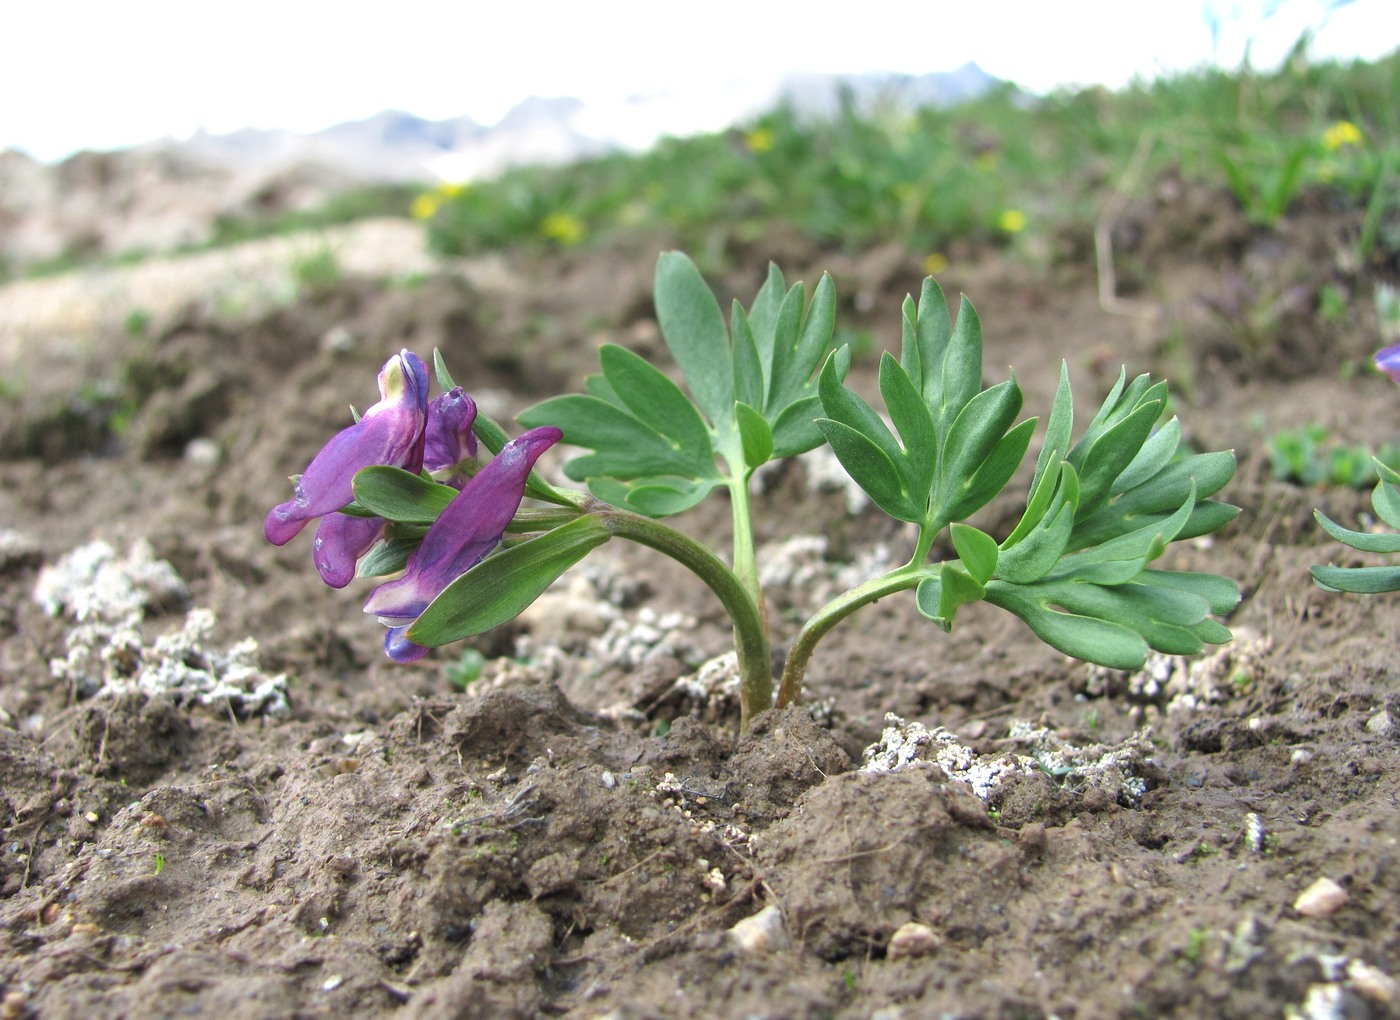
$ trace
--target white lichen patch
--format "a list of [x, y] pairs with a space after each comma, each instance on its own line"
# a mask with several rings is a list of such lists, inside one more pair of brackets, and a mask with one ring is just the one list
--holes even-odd
[[736, 652], [731, 650], [706, 661], [693, 673], [680, 677], [673, 686], [673, 690], [691, 701], [720, 709], [740, 703], [741, 683]]
[[756, 556], [760, 586], [771, 594], [787, 589], [792, 604], [815, 610], [836, 595], [885, 572], [897, 565], [889, 547], [881, 542], [861, 551], [849, 564], [828, 560], [828, 543], [824, 537], [816, 535], [795, 535], [778, 542], [767, 543], [758, 549]]
[[601, 635], [589, 643], [589, 655], [606, 665], [635, 669], [660, 656], [673, 657], [683, 662], [697, 661], [702, 655], [690, 635], [698, 624], [694, 618], [681, 612], [658, 613], [649, 607], [643, 607], [630, 619], [622, 618], [614, 620]]
[[880, 773], [911, 767], [939, 766], [952, 780], [968, 784], [981, 799], [990, 800], [1008, 776], [1042, 774], [1071, 789], [1102, 788], [1123, 804], [1136, 805], [1147, 791], [1147, 783], [1142, 774], [1152, 747], [1145, 733], [1139, 733], [1118, 744], [1077, 747], [1066, 742], [1051, 731], [1013, 720], [1007, 738], [1018, 749], [980, 755], [943, 727], [930, 730], [917, 722], [908, 722], [890, 712], [879, 742], [865, 749], [862, 771]]
[[860, 771], [876, 773], [892, 772], [911, 767], [939, 766], [952, 780], [968, 784], [981, 799], [988, 800], [1009, 773], [1032, 775], [1038, 770], [1035, 760], [1027, 756], [1012, 754], [980, 755], [959, 741], [955, 734], [940, 726], [930, 730], [921, 723], [907, 721], [892, 713], [887, 713], [880, 741], [866, 748], [863, 754], [865, 762]]
[[39, 545], [26, 535], [12, 528], [0, 527], [0, 572], [36, 561], [40, 555]]
[[852, 478], [831, 449], [825, 443], [799, 457], [806, 473], [806, 487], [809, 492], [835, 491], [843, 493], [847, 512], [853, 516], [857, 515], [870, 505], [869, 497]]
[[1114, 679], [1125, 678], [1127, 696], [1132, 700], [1164, 706], [1168, 713], [1190, 713], [1204, 706], [1222, 704], [1257, 683], [1264, 676], [1264, 661], [1272, 646], [1269, 639], [1248, 628], [1238, 628], [1233, 641], [1204, 654], [1190, 658], [1153, 653], [1142, 669], [1133, 673], [1124, 673], [1090, 665], [1090, 692], [1099, 693], [1122, 685]]
[[1145, 773], [1153, 751], [1148, 730], [1139, 731], [1122, 741], [1114, 744], [1072, 745], [1047, 728], [1037, 728], [1021, 721], [1012, 721], [1008, 737], [1024, 747], [1042, 771], [1072, 788], [1103, 789], [1121, 803], [1131, 806], [1139, 804], [1148, 789]]
[[96, 541], [73, 550], [54, 565], [42, 569], [36, 583], [34, 597], [51, 617], [65, 613], [80, 623], [96, 620], [112, 623], [133, 623], [139, 620], [147, 606], [187, 600], [188, 592], [183, 581], [168, 561], [157, 559], [149, 542], [139, 540], [133, 543], [125, 557], [120, 557], [109, 543]]
[[65, 636], [65, 657], [50, 661], [50, 673], [84, 697], [117, 695], [135, 691], [173, 696], [178, 702], [227, 706], [240, 715], [288, 713], [285, 676], [264, 674], [257, 661], [257, 642], [249, 637], [221, 651], [210, 643], [216, 623], [213, 611], [197, 607], [189, 610], [181, 626], [149, 642], [140, 629], [147, 607], [189, 600], [185, 582], [167, 561], [156, 559], [148, 542], [136, 541], [126, 557], [120, 557], [109, 544], [99, 541], [80, 547], [40, 573], [33, 596], [51, 616], [67, 615], [74, 623]]
[[147, 646], [135, 625], [88, 622], [71, 629], [66, 638], [66, 657], [50, 661], [51, 675], [74, 685], [80, 691], [100, 697], [135, 692], [172, 695], [178, 703], [195, 702], [206, 705], [227, 705], [240, 717], [260, 714], [278, 716], [289, 713], [285, 674], [268, 675], [258, 666], [258, 643], [250, 636], [221, 651], [210, 643], [216, 623], [214, 612], [205, 608], [190, 609], [181, 627], [158, 637], [153, 644]]

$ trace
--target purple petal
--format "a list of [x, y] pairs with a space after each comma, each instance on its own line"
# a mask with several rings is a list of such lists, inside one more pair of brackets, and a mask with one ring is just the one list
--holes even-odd
[[533, 429], [509, 443], [466, 484], [429, 529], [422, 542], [407, 561], [404, 577], [378, 586], [366, 602], [365, 610], [394, 626], [401, 621], [412, 621], [451, 583], [491, 552], [499, 543], [522, 500], [526, 480], [539, 456], [562, 437], [562, 431], [551, 426]]
[[1374, 362], [1379, 369], [1396, 381], [1400, 383], [1400, 342], [1385, 347], [1374, 355]]
[[325, 516], [317, 530], [313, 544], [313, 562], [325, 583], [334, 588], [343, 588], [354, 578], [357, 562], [374, 544], [382, 534], [386, 523], [382, 518], [357, 517], [340, 513], [332, 513]]
[[427, 373], [420, 359], [406, 350], [388, 360], [379, 376], [381, 400], [370, 408], [360, 421], [338, 433], [321, 449], [295, 484], [293, 499], [274, 507], [265, 520], [265, 535], [272, 544], [283, 545], [300, 532], [308, 521], [338, 510], [353, 500], [353, 477], [360, 469], [374, 465], [393, 465], [417, 472], [422, 466], [426, 412]]
[[454, 469], [465, 460], [476, 455], [477, 444], [472, 428], [477, 412], [476, 404], [461, 387], [454, 387], [451, 391], [442, 394], [428, 404], [425, 433], [424, 466], [430, 472]]
[[430, 652], [427, 647], [419, 645], [407, 639], [406, 634], [409, 626], [405, 625], [388, 629], [385, 636], [385, 652], [392, 659], [400, 663], [408, 663], [419, 660]]

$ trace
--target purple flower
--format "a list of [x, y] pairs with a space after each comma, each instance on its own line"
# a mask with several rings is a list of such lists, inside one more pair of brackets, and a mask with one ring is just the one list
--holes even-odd
[[361, 517], [335, 512], [323, 517], [313, 540], [313, 562], [327, 586], [339, 589], [347, 586], [354, 577], [358, 561], [380, 538], [386, 526], [385, 520], [377, 517]]
[[[295, 482], [293, 499], [274, 507], [265, 520], [265, 537], [275, 545], [283, 545], [297, 535], [311, 519], [325, 518], [317, 534], [315, 561], [327, 583], [340, 588], [353, 576], [354, 562], [377, 539], [378, 531], [371, 535], [370, 519], [354, 519], [336, 512], [353, 500], [353, 478], [360, 469], [374, 465], [393, 465], [417, 472], [423, 465], [427, 408], [428, 374], [422, 360], [405, 349], [388, 360], [378, 376], [381, 400], [369, 408], [358, 422], [340, 432], [327, 443]], [[375, 521], [375, 529], [382, 529], [383, 521]]]
[[548, 426], [536, 428], [511, 441], [469, 481], [430, 527], [418, 548], [409, 556], [403, 577], [377, 586], [365, 604], [365, 612], [376, 615], [389, 630], [385, 640], [385, 652], [398, 662], [411, 662], [426, 654], [428, 650], [405, 637], [410, 626], [445, 588], [495, 549], [520, 505], [528, 476], [539, 456], [562, 438], [561, 430]]
[[433, 399], [427, 409], [424, 456], [424, 466], [429, 472], [452, 471], [466, 460], [476, 457], [477, 445], [472, 429], [477, 413], [476, 403], [461, 387], [457, 386]]
[[1400, 383], [1400, 342], [1385, 347], [1374, 355], [1374, 362], [1379, 369], [1396, 381]]

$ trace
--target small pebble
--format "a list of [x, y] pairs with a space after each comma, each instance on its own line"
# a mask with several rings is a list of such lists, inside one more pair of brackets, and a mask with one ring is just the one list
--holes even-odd
[[1396, 1000], [1398, 987], [1395, 979], [1376, 967], [1360, 960], [1352, 959], [1347, 965], [1346, 976], [1351, 987], [1359, 994], [1375, 1002], [1385, 1005], [1389, 1005]]
[[1307, 917], [1323, 917], [1333, 914], [1348, 901], [1347, 891], [1331, 879], [1324, 876], [1318, 879], [1300, 894], [1295, 901], [1294, 908], [1300, 915]]
[[1266, 830], [1261, 818], [1256, 812], [1248, 812], [1245, 816], [1245, 838], [1249, 849], [1255, 853], [1262, 853], [1266, 848]]
[[333, 991], [343, 983], [344, 979], [342, 975], [337, 974], [330, 977], [324, 981], [321, 987], [321, 991], [328, 992]]
[[223, 453], [217, 441], [208, 437], [198, 437], [190, 440], [186, 445], [183, 454], [185, 461], [193, 465], [204, 467], [215, 467], [220, 461]]
[[891, 937], [887, 949], [887, 957], [891, 960], [924, 956], [936, 951], [940, 947], [942, 939], [930, 926], [917, 922], [911, 921], [900, 926]]
[[1369, 718], [1366, 724], [1366, 730], [1376, 736], [1382, 737], [1389, 736], [1394, 730], [1393, 720], [1388, 710], [1382, 709]]
[[740, 921], [729, 930], [729, 937], [741, 950], [752, 953], [781, 951], [791, 947], [791, 939], [784, 929], [782, 912], [775, 906], [770, 905], [751, 916]]

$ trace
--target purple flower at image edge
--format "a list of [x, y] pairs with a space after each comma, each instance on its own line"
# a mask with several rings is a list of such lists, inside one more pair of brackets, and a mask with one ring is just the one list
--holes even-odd
[[1400, 382], [1400, 342], [1388, 346], [1377, 352], [1374, 356], [1374, 362], [1379, 369], [1397, 382]]
[[344, 587], [353, 576], [355, 562], [375, 542], [384, 525], [380, 519], [352, 518], [337, 512], [353, 500], [353, 476], [367, 466], [390, 465], [416, 472], [423, 466], [428, 405], [428, 373], [422, 360], [405, 349], [388, 360], [378, 376], [381, 400], [369, 408], [357, 423], [339, 432], [321, 449], [294, 484], [294, 498], [271, 509], [263, 525], [266, 538], [275, 545], [285, 545], [313, 519], [324, 518], [316, 536], [314, 561], [324, 580], [333, 587]]
[[365, 604], [365, 611], [378, 617], [388, 629], [384, 648], [391, 659], [405, 663], [419, 659], [429, 650], [407, 639], [407, 630], [442, 591], [497, 547], [523, 498], [526, 481], [539, 456], [563, 437], [560, 429], [540, 426], [507, 443], [463, 488], [427, 531], [420, 546], [409, 556], [403, 577], [377, 586]]

